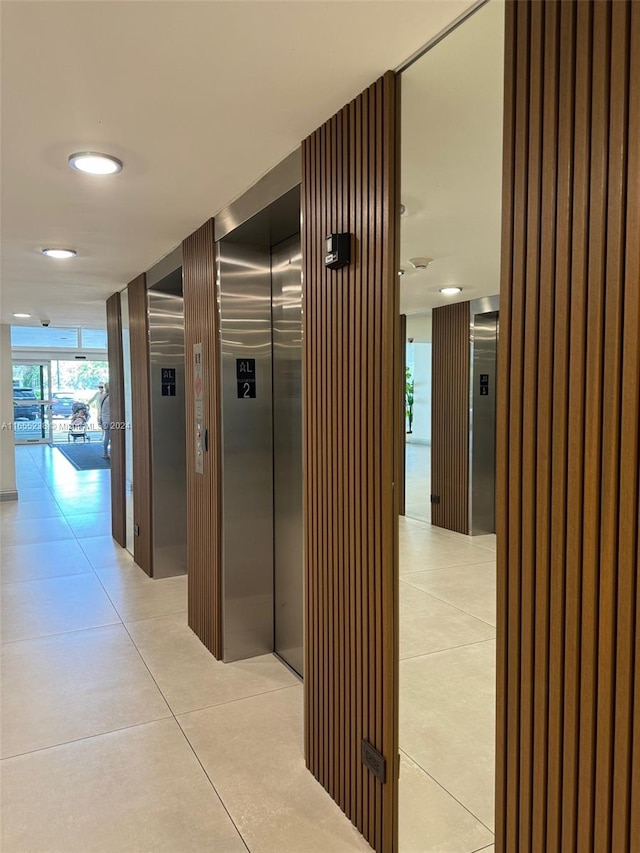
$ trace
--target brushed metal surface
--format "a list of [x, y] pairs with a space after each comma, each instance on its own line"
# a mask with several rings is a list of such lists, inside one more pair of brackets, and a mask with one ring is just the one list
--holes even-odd
[[[471, 362], [470, 475], [469, 528], [471, 535], [495, 533], [495, 486], [496, 370], [498, 331], [498, 311], [471, 314]], [[481, 392], [483, 376], [488, 377], [488, 393], [483, 396]]]
[[[148, 290], [151, 410], [153, 546], [153, 578], [160, 578], [183, 574], [187, 572], [186, 547], [186, 485], [184, 312], [181, 291], [181, 271], [165, 279]], [[162, 368], [175, 369], [175, 396], [162, 396]]]
[[275, 652], [299, 674], [303, 676], [303, 528], [302, 507], [303, 493], [302, 470], [302, 332], [301, 300], [302, 296], [300, 235], [298, 235], [273, 247], [271, 256], [273, 340], [274, 509], [274, 592]]
[[[224, 240], [219, 245], [219, 268], [218, 295], [220, 312], [222, 369], [222, 519], [223, 541], [222, 549], [223, 641], [223, 660], [231, 661], [271, 652], [273, 648], [273, 507], [271, 279], [269, 248], [244, 245]], [[237, 397], [236, 359], [255, 358], [256, 378], [256, 397], [246, 399]]]
[[272, 169], [237, 199], [216, 214], [214, 222], [215, 240], [220, 241], [241, 225], [263, 210], [268, 218], [267, 208], [272, 203], [280, 198], [285, 194], [300, 185], [302, 168], [301, 148], [297, 148], [280, 163]]
[[154, 264], [146, 273], [146, 282], [148, 289], [160, 284], [161, 288], [163, 280], [177, 271], [181, 273], [183, 260], [182, 255], [182, 242], [178, 246]]

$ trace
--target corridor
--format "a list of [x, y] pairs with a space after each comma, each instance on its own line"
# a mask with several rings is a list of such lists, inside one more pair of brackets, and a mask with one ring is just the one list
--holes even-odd
[[17, 447], [16, 458], [20, 502], [0, 504], [2, 584], [2, 853], [116, 853], [146, 851], [257, 851], [285, 853], [370, 850], [367, 844], [304, 766], [302, 750], [302, 685], [273, 655], [225, 665], [214, 660], [186, 625], [186, 577], [151, 581], [110, 538], [108, 471], [76, 471], [56, 449], [45, 446]]

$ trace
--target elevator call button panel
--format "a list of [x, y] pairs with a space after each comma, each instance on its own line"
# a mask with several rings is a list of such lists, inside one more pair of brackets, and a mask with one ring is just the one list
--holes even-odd
[[255, 359], [246, 358], [242, 359], [236, 359], [237, 395], [238, 399], [248, 399], [256, 397], [256, 376]]

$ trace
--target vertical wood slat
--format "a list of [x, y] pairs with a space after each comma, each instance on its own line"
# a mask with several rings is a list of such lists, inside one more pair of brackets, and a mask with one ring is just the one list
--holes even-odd
[[618, 568], [616, 671], [616, 701], [614, 734], [613, 801], [617, 807], [613, 813], [612, 849], [640, 849], [640, 584], [637, 579], [640, 562], [640, 525], [638, 509], [640, 498], [640, 361], [637, 350], [640, 337], [640, 249], [637, 243], [640, 230], [640, 193], [637, 188], [640, 172], [640, 146], [636, 143], [640, 136], [640, 6], [631, 3], [629, 27], [628, 64], [628, 117], [626, 147], [627, 157], [627, 182], [635, 181], [635, 192], [628, 192], [626, 200], [626, 231], [625, 236], [622, 353], [622, 406], [626, 414], [621, 423], [620, 440], [620, 457], [623, 461], [620, 477], [618, 533], [620, 561]]
[[150, 389], [149, 354], [149, 333], [146, 277], [143, 273], [128, 285], [130, 328], [132, 404], [133, 474], [133, 498], [134, 522], [139, 532], [134, 535], [134, 560], [149, 576], [153, 576], [152, 543], [152, 499]]
[[[113, 424], [123, 424], [125, 419], [124, 412], [124, 375], [122, 341], [122, 327], [120, 293], [115, 293], [106, 302], [106, 314], [110, 396], [110, 413]], [[126, 471], [125, 448], [125, 432], [123, 427], [111, 428], [110, 470], [111, 508], [111, 518], [112, 536], [121, 547], [126, 547], [126, 502], [125, 481]]]
[[579, 3], [507, 2], [503, 239], [499, 366], [497, 497], [498, 557], [498, 688], [496, 849], [562, 851], [634, 850], [640, 848], [639, 660], [640, 634], [638, 583], [640, 467], [640, 242], [640, 9], [627, 1], [589, 0]]
[[431, 505], [432, 524], [464, 534], [469, 532], [469, 412], [470, 378], [470, 307], [468, 301], [435, 308], [432, 315], [432, 402], [431, 491], [440, 501]]
[[[388, 73], [303, 143], [304, 340], [306, 652], [305, 691], [306, 764], [376, 850], [396, 850], [397, 658], [397, 496], [394, 492], [401, 418], [398, 373], [399, 320], [396, 264], [395, 76]], [[323, 263], [324, 236], [335, 231], [352, 233], [352, 264], [338, 272], [327, 271]], [[366, 739], [387, 758], [387, 781], [383, 786], [361, 762], [361, 739]]]
[[[222, 526], [221, 511], [220, 371], [219, 323], [216, 293], [216, 251], [213, 220], [209, 220], [183, 242], [183, 289], [185, 322], [186, 394], [187, 526], [188, 606], [188, 625], [218, 660], [223, 656], [222, 640], [221, 559]], [[208, 447], [203, 456], [203, 475], [195, 472], [195, 402], [193, 346], [199, 342], [202, 346], [203, 411]]]

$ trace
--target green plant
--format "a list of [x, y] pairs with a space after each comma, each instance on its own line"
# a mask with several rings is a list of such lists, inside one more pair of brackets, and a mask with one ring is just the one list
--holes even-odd
[[407, 366], [406, 368], [405, 383], [405, 412], [408, 425], [407, 433], [412, 433], [413, 412], [414, 398], [414, 381], [412, 375], [411, 368]]

